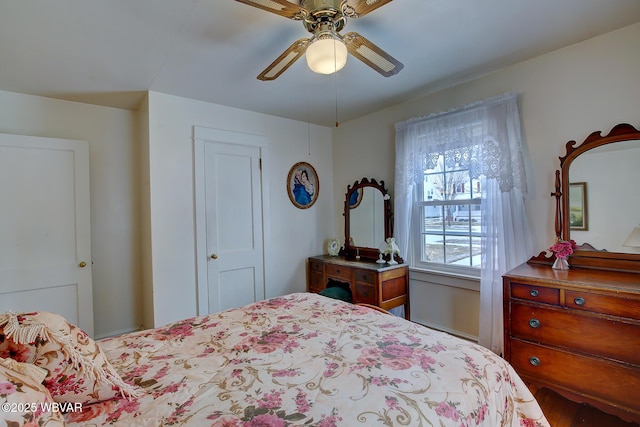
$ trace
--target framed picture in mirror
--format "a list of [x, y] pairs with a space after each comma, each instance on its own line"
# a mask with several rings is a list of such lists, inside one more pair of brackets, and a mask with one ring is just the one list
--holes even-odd
[[587, 183], [584, 182], [569, 183], [569, 218], [570, 229], [575, 230], [581, 230], [585, 231], [588, 230], [587, 194]]

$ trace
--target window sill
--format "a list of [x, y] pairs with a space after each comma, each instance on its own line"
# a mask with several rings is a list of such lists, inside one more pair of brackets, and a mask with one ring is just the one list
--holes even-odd
[[443, 286], [447, 286], [480, 292], [480, 277], [476, 276], [450, 272], [443, 272], [443, 271], [412, 267], [409, 269], [410, 273], [410, 280], [413, 281], [433, 283]]

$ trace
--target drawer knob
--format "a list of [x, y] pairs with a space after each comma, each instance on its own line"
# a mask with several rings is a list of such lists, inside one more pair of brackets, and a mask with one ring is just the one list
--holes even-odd
[[579, 306], [584, 306], [585, 302], [585, 299], [581, 297], [577, 297], [574, 299], [574, 303]]
[[541, 322], [537, 319], [533, 318], [529, 320], [529, 323], [530, 327], [534, 328], [538, 328], [541, 326]]
[[529, 363], [534, 366], [540, 366], [541, 362], [539, 358], [535, 356], [531, 356], [529, 359]]
[[531, 289], [533, 290], [529, 290], [531, 291], [529, 292], [532, 297], [537, 297], [539, 295], [539, 291], [535, 289]]
[[365, 297], [369, 296], [368, 295], [368, 292], [363, 292], [362, 296], [363, 295]]

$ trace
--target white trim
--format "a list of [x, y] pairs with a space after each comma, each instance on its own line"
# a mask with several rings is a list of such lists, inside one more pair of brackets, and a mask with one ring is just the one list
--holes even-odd
[[423, 271], [432, 274], [438, 274], [453, 277], [467, 278], [480, 280], [481, 274], [481, 269], [479, 268], [449, 264], [445, 264], [422, 262], [415, 262], [411, 268], [417, 271]]
[[480, 292], [480, 278], [476, 277], [445, 273], [438, 271], [430, 271], [410, 268], [410, 279], [412, 283], [420, 282], [433, 283], [441, 286], [445, 286]]
[[204, 144], [201, 139], [199, 143], [194, 137], [193, 146], [193, 154], [194, 198], [194, 222], [195, 228], [194, 232], [195, 240], [195, 249], [196, 257], [195, 261], [196, 273], [196, 305], [198, 315], [202, 315], [208, 312], [208, 304], [207, 295], [202, 286], [198, 284], [203, 277], [207, 277], [207, 270], [206, 263], [199, 262], [201, 256], [206, 256], [207, 248], [205, 239], [197, 239], [198, 230], [206, 230], [206, 218], [198, 213], [204, 211], [205, 197], [206, 196], [204, 186], [198, 185], [199, 180], [198, 173], [204, 169]]
[[426, 322], [425, 323], [415, 322], [427, 327], [438, 331], [447, 333], [473, 342], [474, 343], [478, 344], [479, 337], [472, 335], [456, 330], [439, 325]]
[[141, 331], [145, 329], [141, 324], [140, 326], [133, 328], [126, 328], [106, 333], [107, 334], [101, 334], [96, 336], [95, 339], [97, 341], [108, 338], [115, 337], [125, 334]]
[[269, 141], [266, 136], [233, 131], [199, 126], [193, 125], [193, 140], [216, 141], [223, 141], [227, 143], [254, 146], [262, 148], [267, 147]]

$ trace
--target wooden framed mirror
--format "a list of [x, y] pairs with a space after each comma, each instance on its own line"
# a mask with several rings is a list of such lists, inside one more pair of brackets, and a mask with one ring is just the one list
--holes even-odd
[[350, 258], [360, 257], [367, 259], [378, 259], [380, 246], [384, 243], [385, 239], [392, 236], [392, 214], [390, 197], [388, 191], [384, 186], [384, 181], [378, 182], [374, 179], [364, 178], [347, 187], [344, 204], [345, 230], [345, 242], [342, 254]]
[[637, 188], [640, 178], [640, 130], [629, 124], [617, 124], [606, 136], [598, 131], [591, 133], [578, 147], [575, 140], [566, 143], [566, 156], [560, 158], [560, 170], [556, 172], [556, 192], [551, 195], [556, 197], [556, 237], [566, 240], [574, 239], [579, 247], [570, 258], [570, 264], [579, 267], [640, 271], [640, 247], [628, 239], [636, 227], [640, 227], [640, 192]]

